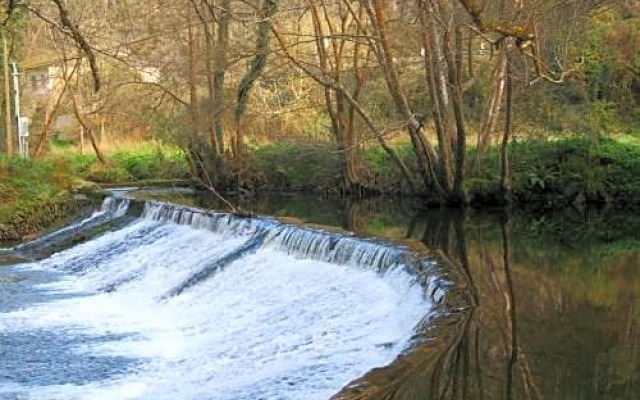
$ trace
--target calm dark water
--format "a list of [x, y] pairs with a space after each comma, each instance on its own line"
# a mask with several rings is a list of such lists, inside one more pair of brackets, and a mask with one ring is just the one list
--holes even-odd
[[[371, 373], [359, 381], [368, 385], [366, 390], [344, 390], [341, 399], [553, 399], [640, 400], [640, 215], [611, 210], [569, 210], [552, 213], [514, 211], [510, 213], [456, 212], [448, 210], [417, 211], [414, 204], [385, 200], [359, 202], [289, 196], [242, 203], [246, 210], [306, 223], [333, 226], [367, 236], [378, 236], [438, 255], [441, 261], [462, 275], [475, 305], [443, 321], [434, 334], [434, 341], [415, 352], [397, 367]], [[197, 199], [198, 206], [210, 204], [207, 199]]]

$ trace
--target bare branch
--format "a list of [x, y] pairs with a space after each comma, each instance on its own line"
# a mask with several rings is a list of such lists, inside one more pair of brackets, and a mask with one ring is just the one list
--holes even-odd
[[77, 25], [72, 21], [66, 8], [61, 0], [52, 0], [56, 5], [58, 9], [62, 27], [68, 29], [70, 35], [86, 56], [89, 62], [94, 84], [94, 91], [97, 92], [100, 90], [101, 82], [96, 57], [92, 48], [81, 33]]

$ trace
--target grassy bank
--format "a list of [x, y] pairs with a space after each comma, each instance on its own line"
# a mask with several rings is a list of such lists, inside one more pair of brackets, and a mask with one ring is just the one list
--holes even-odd
[[52, 160], [68, 165], [68, 170], [74, 177], [98, 183], [119, 183], [154, 180], [189, 179], [189, 172], [183, 151], [174, 147], [152, 141], [146, 142], [125, 142], [112, 144], [103, 150], [107, 160], [106, 164], [99, 163], [94, 153], [84, 154], [79, 154], [77, 148], [71, 143], [58, 143], [54, 145], [51, 151], [43, 161]]
[[[509, 147], [513, 197], [516, 203], [537, 203], [552, 206], [560, 206], [570, 203], [601, 203], [640, 204], [640, 140], [627, 136], [597, 138], [569, 137], [561, 139], [516, 141]], [[338, 191], [340, 186], [339, 156], [331, 145], [301, 143], [269, 144], [253, 149], [249, 157], [249, 166], [244, 169], [243, 183], [256, 190], [295, 191]], [[476, 151], [472, 149], [468, 154], [467, 191], [472, 202], [482, 205], [495, 204], [500, 198], [500, 160], [498, 148], [491, 148], [482, 158], [478, 168]], [[384, 193], [407, 193], [407, 189], [397, 169], [383, 150], [376, 146], [364, 150], [362, 157], [362, 181]], [[396, 145], [396, 151], [409, 167], [415, 169], [415, 160], [409, 144]]]
[[18, 241], [63, 219], [68, 215], [80, 210], [82, 206], [79, 202], [73, 201], [72, 191], [77, 184], [71, 165], [64, 160], [52, 159], [33, 161], [14, 158], [12, 159], [0, 159], [0, 241]]
[[[92, 187], [88, 182], [103, 184], [130, 184], [142, 181], [161, 181], [190, 178], [183, 151], [154, 143], [141, 143], [134, 146], [129, 145], [109, 151], [107, 164], [100, 164], [93, 155], [80, 155], [71, 147], [58, 146], [44, 158], [36, 160], [0, 159], [0, 224], [21, 226], [5, 236], [16, 239], [42, 227], [43, 214], [49, 207], [64, 210], [63, 204], [76, 194]], [[513, 198], [516, 203], [559, 207], [569, 204], [580, 204], [592, 202], [631, 205], [640, 204], [640, 140], [627, 136], [597, 138], [568, 137], [563, 139], [515, 141], [509, 148]], [[260, 192], [274, 191], [338, 193], [341, 181], [339, 163], [339, 154], [331, 144], [289, 142], [270, 144], [252, 148], [244, 163], [234, 166], [234, 174], [240, 186], [251, 191]], [[500, 197], [499, 184], [499, 149], [492, 148], [483, 156], [479, 169], [474, 150], [469, 151], [467, 189], [470, 199], [477, 205], [494, 205]], [[362, 151], [361, 172], [364, 182], [381, 193], [394, 194], [407, 194], [407, 188], [388, 156], [377, 145]], [[415, 160], [408, 144], [396, 144], [396, 151], [410, 168], [415, 168]]]
[[[568, 203], [597, 203], [640, 204], [640, 141], [630, 136], [596, 138], [572, 137], [556, 140], [539, 140], [517, 141], [510, 146], [509, 154], [512, 171], [512, 193], [516, 203], [540, 203], [552, 206], [561, 206]], [[499, 181], [499, 158], [497, 149], [492, 149], [487, 155], [480, 174], [470, 171], [471, 178], [467, 182], [470, 195], [480, 203], [492, 202], [498, 194], [497, 182]], [[476, 154], [472, 152], [470, 156], [470, 165], [474, 163]]]
[[161, 180], [184, 179], [189, 177], [187, 165], [181, 153], [173, 148], [160, 147], [151, 143], [144, 143], [128, 150], [118, 149], [108, 154], [108, 164], [100, 164], [93, 154], [89, 155], [78, 154], [69, 146], [59, 145], [45, 157], [35, 160], [24, 160], [17, 158], [0, 158], [0, 241], [13, 241], [20, 240], [51, 225], [80, 210], [82, 203], [79, 199], [101, 196], [100, 187], [94, 183], [122, 184], [150, 180]]

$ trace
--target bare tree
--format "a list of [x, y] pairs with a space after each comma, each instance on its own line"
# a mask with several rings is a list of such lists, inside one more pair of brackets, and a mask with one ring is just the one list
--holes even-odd
[[[363, 68], [364, 56], [369, 50], [365, 48], [359, 38], [367, 36], [367, 29], [360, 19], [363, 13], [355, 10], [350, 2], [344, 2], [338, 6], [338, 13], [342, 18], [338, 24], [326, 21], [332, 17], [328, 11], [328, 3], [309, 1], [313, 24], [313, 41], [318, 60], [318, 64], [302, 60], [291, 51], [301, 43], [291, 44], [286, 40], [281, 27], [273, 26], [274, 36], [282, 53], [291, 63], [324, 88], [325, 103], [332, 123], [332, 128], [341, 152], [345, 186], [349, 187], [359, 179], [356, 175], [357, 164], [354, 131], [354, 116], [358, 115], [400, 171], [412, 191], [416, 192], [416, 186], [408, 168], [393, 149], [386, 143], [384, 131], [378, 127], [370, 114], [359, 101], [360, 91], [366, 77]], [[345, 86], [345, 59], [349, 59], [356, 83], [352, 92]], [[347, 44], [351, 57], [347, 56]]]
[[[323, 75], [330, 76], [334, 82], [338, 82], [344, 87], [345, 91], [333, 89], [324, 85], [324, 96], [325, 104], [331, 123], [332, 131], [336, 141], [342, 164], [343, 178], [343, 188], [345, 192], [359, 192], [363, 186], [360, 158], [355, 125], [355, 109], [345, 98], [346, 90], [355, 102], [359, 102], [361, 93], [367, 77], [365, 68], [369, 58], [370, 49], [358, 38], [363, 34], [361, 26], [355, 24], [353, 19], [342, 4], [330, 6], [324, 1], [309, 1], [315, 36], [315, 50], [317, 54], [319, 68]], [[344, 83], [348, 79], [355, 83], [350, 88]], [[364, 12], [361, 7], [360, 13]]]

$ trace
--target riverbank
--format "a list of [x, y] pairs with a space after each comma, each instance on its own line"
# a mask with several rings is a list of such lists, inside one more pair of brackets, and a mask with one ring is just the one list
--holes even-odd
[[69, 173], [64, 163], [45, 161], [32, 162], [15, 159], [9, 161], [5, 160], [1, 163], [2, 177], [0, 181], [0, 242], [19, 242], [47, 228], [66, 223], [70, 217], [94, 210], [97, 201], [102, 195], [99, 186], [83, 181]]
[[[640, 140], [630, 136], [596, 138], [572, 137], [553, 140], [516, 140], [509, 147], [511, 190], [510, 199], [513, 204], [541, 206], [547, 208], [560, 208], [568, 205], [607, 204], [630, 206], [640, 204]], [[341, 194], [341, 179], [338, 154], [332, 146], [310, 143], [274, 143], [254, 149], [248, 156], [248, 161], [234, 171], [235, 182], [242, 193], [287, 192], [317, 192], [325, 194]], [[500, 184], [500, 156], [498, 148], [492, 147], [480, 158], [474, 148], [468, 152], [466, 190], [470, 204], [479, 207], [503, 205]], [[405, 197], [414, 196], [387, 154], [377, 146], [363, 150], [362, 169], [362, 184], [369, 189], [365, 195], [386, 195]], [[409, 144], [397, 144], [395, 151], [410, 169], [417, 169], [416, 160]], [[423, 203], [438, 203], [433, 190], [422, 188], [417, 196]]]
[[[81, 200], [102, 196], [101, 187], [124, 185], [129, 186], [189, 184], [188, 166], [184, 154], [174, 149], [163, 149], [156, 146], [143, 146], [130, 151], [121, 151], [112, 155], [106, 165], [98, 163], [91, 155], [77, 155], [70, 151], [57, 151], [43, 159], [28, 161], [18, 159], [0, 160], [0, 240], [20, 240], [56, 222], [68, 214], [79, 211]], [[574, 137], [558, 140], [538, 140], [516, 141], [509, 148], [512, 187], [511, 198], [513, 204], [541, 208], [559, 208], [592, 204], [636, 207], [640, 202], [640, 140], [630, 136], [593, 139]], [[326, 195], [342, 195], [339, 157], [331, 144], [290, 142], [270, 144], [252, 148], [242, 164], [231, 164], [230, 184], [220, 191], [240, 203], [243, 198], [268, 193], [312, 193]], [[366, 195], [409, 198], [420, 204], [434, 203], [427, 189], [417, 196], [410, 193], [406, 184], [385, 153], [376, 146], [363, 150], [363, 184], [370, 189]], [[500, 159], [498, 149], [492, 147], [480, 159], [473, 149], [468, 154], [467, 193], [472, 207], [483, 208], [501, 205], [502, 195], [500, 188]], [[395, 149], [407, 165], [413, 168], [415, 161], [409, 145], [397, 144]]]
[[144, 143], [126, 151], [119, 150], [109, 154], [108, 164], [100, 164], [92, 154], [79, 154], [70, 146], [60, 146], [55, 148], [45, 157], [34, 160], [0, 158], [0, 242], [14, 242], [21, 241], [39, 232], [66, 222], [69, 218], [95, 209], [104, 195], [103, 186], [131, 184], [151, 184], [156, 185], [181, 179], [183, 184], [188, 177], [188, 169], [181, 153], [172, 148], [160, 148], [154, 143]]

